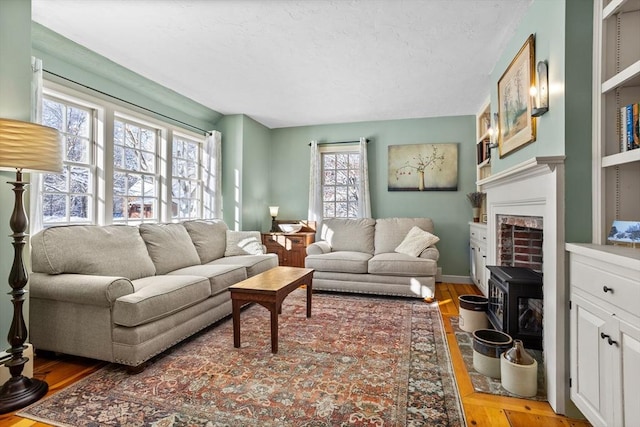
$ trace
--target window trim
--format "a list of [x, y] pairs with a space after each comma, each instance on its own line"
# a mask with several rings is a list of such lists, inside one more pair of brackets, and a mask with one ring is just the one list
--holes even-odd
[[[95, 110], [93, 126], [93, 166], [95, 171], [93, 184], [94, 188], [93, 220], [91, 224], [106, 225], [123, 222], [113, 220], [113, 178], [114, 124], [118, 117], [135, 122], [159, 130], [156, 170], [158, 189], [158, 214], [154, 222], [162, 223], [180, 221], [172, 217], [171, 206], [172, 153], [173, 134], [178, 135], [190, 140], [200, 141], [199, 166], [198, 171], [201, 182], [200, 199], [200, 219], [203, 213], [205, 183], [202, 179], [202, 161], [206, 138], [203, 134], [176, 125], [170, 121], [162, 121], [143, 109], [138, 109], [124, 102], [118, 102], [107, 95], [99, 94], [81, 86], [62, 84], [54, 80], [44, 78], [43, 96], [56, 98], [86, 108], [91, 108]], [[55, 224], [47, 223], [47, 227]]]

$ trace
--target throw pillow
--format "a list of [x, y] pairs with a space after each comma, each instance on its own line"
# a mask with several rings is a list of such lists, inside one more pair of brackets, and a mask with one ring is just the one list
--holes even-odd
[[226, 230], [226, 247], [224, 257], [242, 255], [258, 255], [264, 253], [261, 239], [260, 232], [256, 231], [242, 231]]
[[395, 250], [395, 252], [406, 254], [411, 256], [418, 257], [428, 247], [437, 243], [440, 239], [436, 236], [415, 226], [407, 233], [405, 238]]

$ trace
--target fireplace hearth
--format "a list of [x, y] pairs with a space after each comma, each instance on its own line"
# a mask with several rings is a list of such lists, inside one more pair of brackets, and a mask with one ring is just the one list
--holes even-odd
[[521, 339], [525, 348], [542, 350], [543, 316], [543, 285], [542, 274], [529, 268], [506, 266], [487, 266], [491, 273], [489, 280], [489, 286], [488, 317], [494, 328], [508, 334], [514, 339]]

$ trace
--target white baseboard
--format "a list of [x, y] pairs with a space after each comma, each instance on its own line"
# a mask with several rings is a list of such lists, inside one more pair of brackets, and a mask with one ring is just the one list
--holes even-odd
[[440, 280], [437, 279], [438, 282], [452, 283], [457, 284], [473, 284], [473, 282], [469, 276], [444, 275], [440, 276], [439, 275]]
[[[32, 344], [25, 344], [26, 348], [23, 352], [24, 357], [28, 357], [29, 359], [25, 365], [22, 373], [25, 377], [32, 378], [33, 376], [33, 349]], [[4, 362], [8, 360], [10, 356], [5, 350], [0, 353], [0, 363], [2, 363], [0, 366], [0, 386], [6, 382], [11, 376], [8, 368], [4, 366]]]

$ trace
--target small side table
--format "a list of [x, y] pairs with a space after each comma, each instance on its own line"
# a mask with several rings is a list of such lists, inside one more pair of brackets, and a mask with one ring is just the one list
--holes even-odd
[[268, 253], [274, 253], [278, 255], [279, 263], [280, 266], [305, 267], [306, 247], [315, 242], [315, 232], [302, 232], [287, 234], [286, 233], [261, 233], [263, 246], [264, 244]]

